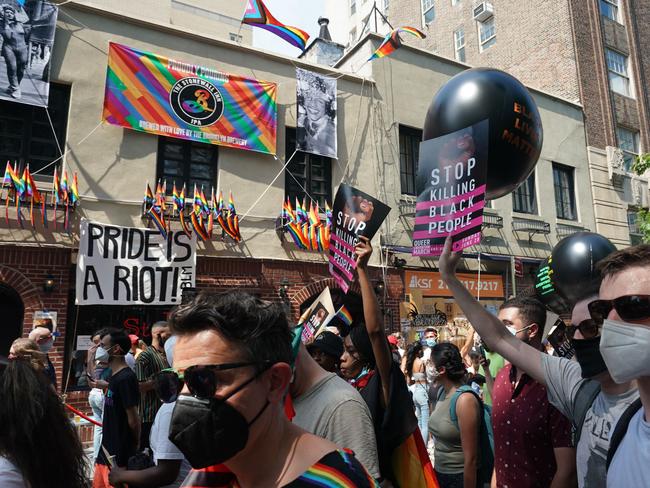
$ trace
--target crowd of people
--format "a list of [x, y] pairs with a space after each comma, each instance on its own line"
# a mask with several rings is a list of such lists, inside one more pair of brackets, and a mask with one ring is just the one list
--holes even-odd
[[602, 282], [597, 295], [590, 291], [574, 305], [567, 333], [576, 352], [574, 361], [546, 352], [542, 341], [547, 309], [534, 298], [521, 296], [506, 299], [495, 316], [484, 308], [455, 276], [460, 257], [447, 242], [439, 263], [440, 273], [472, 327], [462, 341], [442, 341], [437, 328], [429, 328], [410, 345], [401, 334], [387, 334], [367, 269], [372, 247], [363, 237], [357, 246], [360, 302], [349, 304], [354, 323], [323, 331], [308, 344], [301, 343], [302, 328], [291, 326], [283, 304], [265, 301], [237, 290], [219, 294], [201, 292], [171, 311], [167, 322], [153, 324], [151, 345], [146, 347], [120, 329], [98, 330], [88, 357], [89, 402], [96, 422], [92, 466], [87, 463], [78, 436], [56, 392], [56, 378], [47, 355], [54, 339], [47, 328], [38, 328], [12, 345], [8, 360], [0, 364], [0, 486], [9, 488], [86, 487], [92, 474], [92, 487], [413, 487], [650, 487], [650, 300], [650, 244], [619, 250], [599, 263]]

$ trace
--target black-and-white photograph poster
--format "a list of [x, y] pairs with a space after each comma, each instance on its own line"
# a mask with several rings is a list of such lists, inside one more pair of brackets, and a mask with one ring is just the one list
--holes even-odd
[[300, 151], [332, 158], [337, 158], [337, 136], [336, 131], [337, 127], [336, 120], [337, 104], [336, 99], [337, 83], [335, 79], [302, 69], [296, 68], [297, 88], [297, 126], [296, 149]]
[[48, 106], [50, 61], [53, 47], [58, 9], [56, 5], [40, 0], [0, 0], [0, 99], [38, 106]]

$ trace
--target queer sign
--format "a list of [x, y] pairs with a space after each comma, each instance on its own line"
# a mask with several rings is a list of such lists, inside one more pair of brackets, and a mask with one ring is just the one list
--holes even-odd
[[333, 218], [329, 249], [330, 253], [329, 271], [343, 291], [347, 293], [351, 283], [354, 279], [354, 271], [356, 267], [356, 256], [353, 249], [357, 243], [359, 236], [364, 236], [371, 240], [390, 211], [389, 207], [382, 202], [357, 189], [345, 184], [341, 184], [335, 198], [333, 208]]
[[434, 139], [423, 141], [420, 145], [419, 165], [416, 185], [418, 196], [416, 206], [415, 223], [412, 255], [417, 256], [437, 256], [441, 254], [446, 236], [452, 235], [454, 252], [480, 243], [485, 198], [488, 154], [488, 119], [466, 128]]
[[76, 304], [81, 305], [101, 304], [108, 305], [167, 305], [180, 304], [183, 288], [195, 286], [196, 249], [196, 238], [190, 238], [182, 231], [170, 231], [166, 241], [157, 230], [123, 227], [97, 223], [82, 219], [80, 226], [80, 245], [77, 265], [76, 288]]

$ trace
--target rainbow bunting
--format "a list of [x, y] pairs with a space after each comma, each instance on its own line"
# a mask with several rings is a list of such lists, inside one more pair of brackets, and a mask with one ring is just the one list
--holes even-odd
[[408, 33], [423, 40], [426, 36], [423, 32], [413, 27], [406, 26], [397, 28], [388, 33], [380, 45], [371, 56], [368, 60], [369, 61], [387, 56], [403, 45], [399, 34], [402, 32]]
[[264, 29], [278, 36], [287, 42], [303, 51], [304, 51], [309, 38], [309, 34], [302, 30], [295, 27], [285, 25], [275, 19], [264, 4], [262, 0], [248, 0], [248, 4], [243, 18], [242, 23], [250, 25]]

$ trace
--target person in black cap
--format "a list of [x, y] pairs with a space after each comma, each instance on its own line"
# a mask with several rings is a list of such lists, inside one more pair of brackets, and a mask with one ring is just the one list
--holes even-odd
[[326, 371], [337, 373], [339, 372], [340, 359], [344, 351], [343, 342], [341, 338], [335, 334], [329, 331], [322, 331], [307, 348], [310, 354], [319, 365]]

